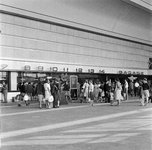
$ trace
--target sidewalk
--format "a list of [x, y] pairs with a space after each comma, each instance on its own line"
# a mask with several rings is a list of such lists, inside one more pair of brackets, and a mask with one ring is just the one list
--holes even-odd
[[[72, 100], [72, 102], [70, 102], [67, 104], [63, 104], [60, 106], [74, 106], [85, 105], [88, 103], [81, 103], [77, 100]], [[10, 106], [17, 106], [18, 103], [17, 102], [13, 102], [3, 103], [1, 100], [0, 105], [1, 106], [7, 106], [5, 107]], [[140, 101], [138, 97], [129, 97], [129, 100], [126, 102], [132, 101], [136, 101], [136, 100]], [[38, 105], [39, 102], [36, 100], [32, 101], [30, 101], [30, 105]], [[109, 103], [101, 102], [96, 102], [93, 104], [107, 104]], [[22, 103], [23, 104], [24, 104], [23, 100]], [[124, 102], [124, 101], [125, 100], [121, 101]]]

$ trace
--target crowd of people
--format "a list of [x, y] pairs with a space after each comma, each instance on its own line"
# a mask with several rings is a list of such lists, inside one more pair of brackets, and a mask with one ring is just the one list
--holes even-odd
[[117, 102], [116, 105], [120, 105], [121, 100], [123, 100], [127, 101], [129, 95], [132, 97], [139, 97], [141, 102], [142, 107], [143, 106], [148, 104], [148, 102], [152, 101], [152, 85], [149, 86], [149, 85], [146, 78], [138, 80], [135, 81], [135, 82], [132, 80], [127, 80], [126, 78], [122, 84], [119, 79], [112, 80], [110, 79], [105, 82], [106, 83], [97, 81], [93, 83], [93, 81], [91, 80], [85, 80], [85, 81], [82, 87], [80, 97], [80, 102], [90, 102], [91, 105], [93, 105], [93, 102], [97, 101], [103, 101], [109, 103], [111, 103], [112, 106], [115, 105], [114, 103]]
[[35, 96], [36, 98], [39, 102], [39, 106], [40, 110], [42, 108], [42, 104], [44, 103], [46, 108], [59, 108], [61, 96], [60, 96], [61, 94], [60, 83], [57, 78], [51, 79], [46, 78], [46, 80], [44, 81], [39, 80], [39, 81], [35, 86], [30, 83], [24, 82], [23, 82], [18, 85], [18, 89], [20, 92], [20, 94], [16, 96], [16, 98], [18, 102], [18, 106], [21, 106], [21, 102], [24, 100], [26, 105], [28, 106], [30, 104], [30, 100], [33, 100]]
[[[68, 80], [64, 82], [59, 78], [46, 78], [44, 82], [44, 80], [39, 80], [38, 84], [34, 84], [30, 82], [25, 82], [25, 81], [18, 84], [17, 88], [20, 93], [15, 98], [18, 103], [19, 108], [21, 105], [22, 100], [23, 102], [24, 100], [27, 107], [30, 103], [30, 101], [37, 100], [39, 101], [39, 108], [43, 108], [42, 107], [44, 103], [46, 108], [59, 108], [61, 100], [61, 91], [65, 91], [64, 92], [65, 99], [67, 103], [71, 101], [72, 97], [76, 97], [80, 102], [81, 103], [85, 102], [86, 103], [90, 103], [91, 106], [93, 106], [94, 102], [101, 102], [110, 103], [113, 107], [114, 105], [119, 106], [122, 100], [128, 101], [128, 96], [133, 97], [139, 97], [141, 103], [141, 107], [146, 105], [150, 102], [152, 102], [152, 83], [150, 86], [147, 82], [147, 78], [141, 79], [131, 80], [127, 78], [123, 81], [118, 79], [109, 79], [105, 81], [107, 82], [101, 82], [98, 80], [92, 81], [94, 80], [88, 80], [86, 79], [81, 85], [78, 81], [78, 86], [77, 91], [72, 92], [70, 89], [70, 83]], [[7, 104], [7, 97], [8, 87], [5, 81], [3, 81], [1, 89], [4, 98], [3, 102]]]

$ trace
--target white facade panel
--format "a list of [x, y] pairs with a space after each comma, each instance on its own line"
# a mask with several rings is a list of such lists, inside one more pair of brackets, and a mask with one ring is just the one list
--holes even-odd
[[[44, 66], [52, 62], [59, 63], [65, 65], [69, 64], [71, 66], [78, 67], [83, 66], [83, 69], [86, 70], [91, 67], [92, 69], [96, 68], [106, 68], [104, 67], [119, 69], [117, 68], [126, 69], [131, 69], [148, 70], [148, 61], [150, 56], [152, 56], [152, 47], [147, 45], [143, 45], [139, 43], [135, 43], [130, 41], [126, 41], [122, 39], [117, 39], [113, 37], [108, 37], [103, 35], [99, 35], [85, 31], [77, 30], [74, 28], [70, 28], [56, 25], [52, 25], [51, 22], [46, 23], [25, 18], [15, 16], [11, 15], [2, 14], [2, 18], [9, 18], [9, 21], [5, 20], [1, 20], [2, 22], [1, 30], [2, 34], [1, 36], [3, 40], [1, 42], [2, 49], [1, 50], [3, 60], [10, 58], [15, 63], [18, 58], [22, 63], [23, 59], [25, 63], [29, 61], [37, 64], [37, 60], [42, 61]], [[24, 66], [20, 66], [17, 70], [19, 70]], [[6, 68], [10, 70], [9, 66]], [[98, 69], [95, 71], [98, 72]]]

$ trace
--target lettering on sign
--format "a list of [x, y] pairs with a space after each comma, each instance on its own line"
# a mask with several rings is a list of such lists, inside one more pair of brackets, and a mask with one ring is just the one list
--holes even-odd
[[82, 68], [76, 68], [76, 72], [81, 72], [79, 73], [83, 72], [83, 69]]
[[134, 71], [130, 72], [132, 71], [118, 71], [119, 74], [129, 75], [133, 74], [134, 75], [144, 75], [144, 72], [141, 72], [137, 71], [138, 72]]
[[23, 68], [26, 70], [30, 70], [30, 66], [28, 65], [27, 65]]
[[88, 69], [89, 74], [90, 73], [94, 73], [94, 69]]
[[65, 72], [68, 72], [69, 70], [69, 68], [63, 68], [64, 73]]
[[56, 67], [50, 67], [50, 71], [53, 72], [57, 72], [58, 70], [58, 68]]
[[99, 70], [99, 73], [105, 73], [105, 70]]
[[38, 66], [38, 70], [41, 71], [43, 71], [43, 66]]

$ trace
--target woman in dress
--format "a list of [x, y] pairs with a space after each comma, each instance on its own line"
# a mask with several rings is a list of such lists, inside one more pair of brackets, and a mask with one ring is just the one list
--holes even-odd
[[51, 90], [50, 83], [49, 79], [46, 79], [46, 81], [44, 85], [45, 95], [46, 104], [46, 108], [51, 108], [51, 103], [53, 102], [49, 102], [49, 101], [51, 94]]
[[122, 87], [121, 83], [120, 83], [119, 79], [116, 79], [116, 83], [115, 92], [115, 100], [116, 100], [118, 104], [116, 105], [120, 105], [120, 101], [123, 100], [123, 96], [121, 95]]
[[87, 103], [88, 102], [89, 90], [89, 84], [87, 79], [83, 85], [82, 90], [83, 88], [84, 98]]

